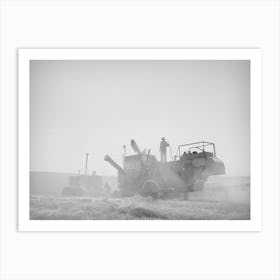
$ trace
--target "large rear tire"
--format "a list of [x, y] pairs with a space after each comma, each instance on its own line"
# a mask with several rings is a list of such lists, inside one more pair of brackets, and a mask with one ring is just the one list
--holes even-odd
[[152, 180], [148, 180], [144, 182], [140, 189], [140, 194], [143, 196], [150, 196], [154, 199], [158, 199], [159, 197], [160, 186], [159, 185], [156, 181]]

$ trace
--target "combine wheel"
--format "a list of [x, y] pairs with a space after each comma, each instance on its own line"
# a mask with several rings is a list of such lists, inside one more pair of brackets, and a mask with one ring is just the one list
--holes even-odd
[[150, 196], [154, 199], [158, 199], [159, 197], [160, 186], [159, 185], [156, 181], [152, 180], [148, 180], [141, 186], [140, 190], [140, 194], [144, 196]]

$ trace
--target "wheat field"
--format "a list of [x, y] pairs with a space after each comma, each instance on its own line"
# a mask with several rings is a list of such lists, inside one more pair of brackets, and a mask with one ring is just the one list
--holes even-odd
[[189, 200], [187, 201], [177, 199], [163, 200], [154, 200], [149, 197], [143, 197], [138, 195], [126, 198], [65, 197], [57, 196], [31, 195], [30, 204], [30, 219], [34, 220], [134, 220], [139, 219], [143, 220], [147, 219], [164, 220], [245, 220], [250, 219], [250, 182], [249, 177], [227, 178], [215, 178], [207, 182], [203, 191], [190, 193]]

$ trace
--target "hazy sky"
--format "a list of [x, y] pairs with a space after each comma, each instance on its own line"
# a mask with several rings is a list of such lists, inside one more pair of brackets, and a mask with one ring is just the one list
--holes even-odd
[[159, 160], [159, 144], [161, 137], [165, 136], [170, 143], [175, 155], [178, 145], [202, 140], [216, 142], [217, 156], [224, 161], [228, 175], [249, 175], [250, 171], [250, 61], [185, 61], [32, 61], [30, 65], [30, 80], [31, 170], [66, 172], [76, 172], [80, 169], [84, 171], [84, 153], [89, 152], [89, 171], [96, 170], [99, 175], [113, 175], [117, 173], [104, 159], [104, 155], [108, 154], [120, 164], [122, 157], [122, 146], [126, 144], [128, 154], [134, 153], [129, 145], [130, 139], [134, 138], [142, 150], [149, 147]]

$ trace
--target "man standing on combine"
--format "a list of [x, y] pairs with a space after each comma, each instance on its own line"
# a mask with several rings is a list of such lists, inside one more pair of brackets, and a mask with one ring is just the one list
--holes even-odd
[[166, 151], [168, 146], [170, 146], [166, 141], [164, 137], [161, 139], [160, 146], [161, 162], [164, 163], [166, 162]]

